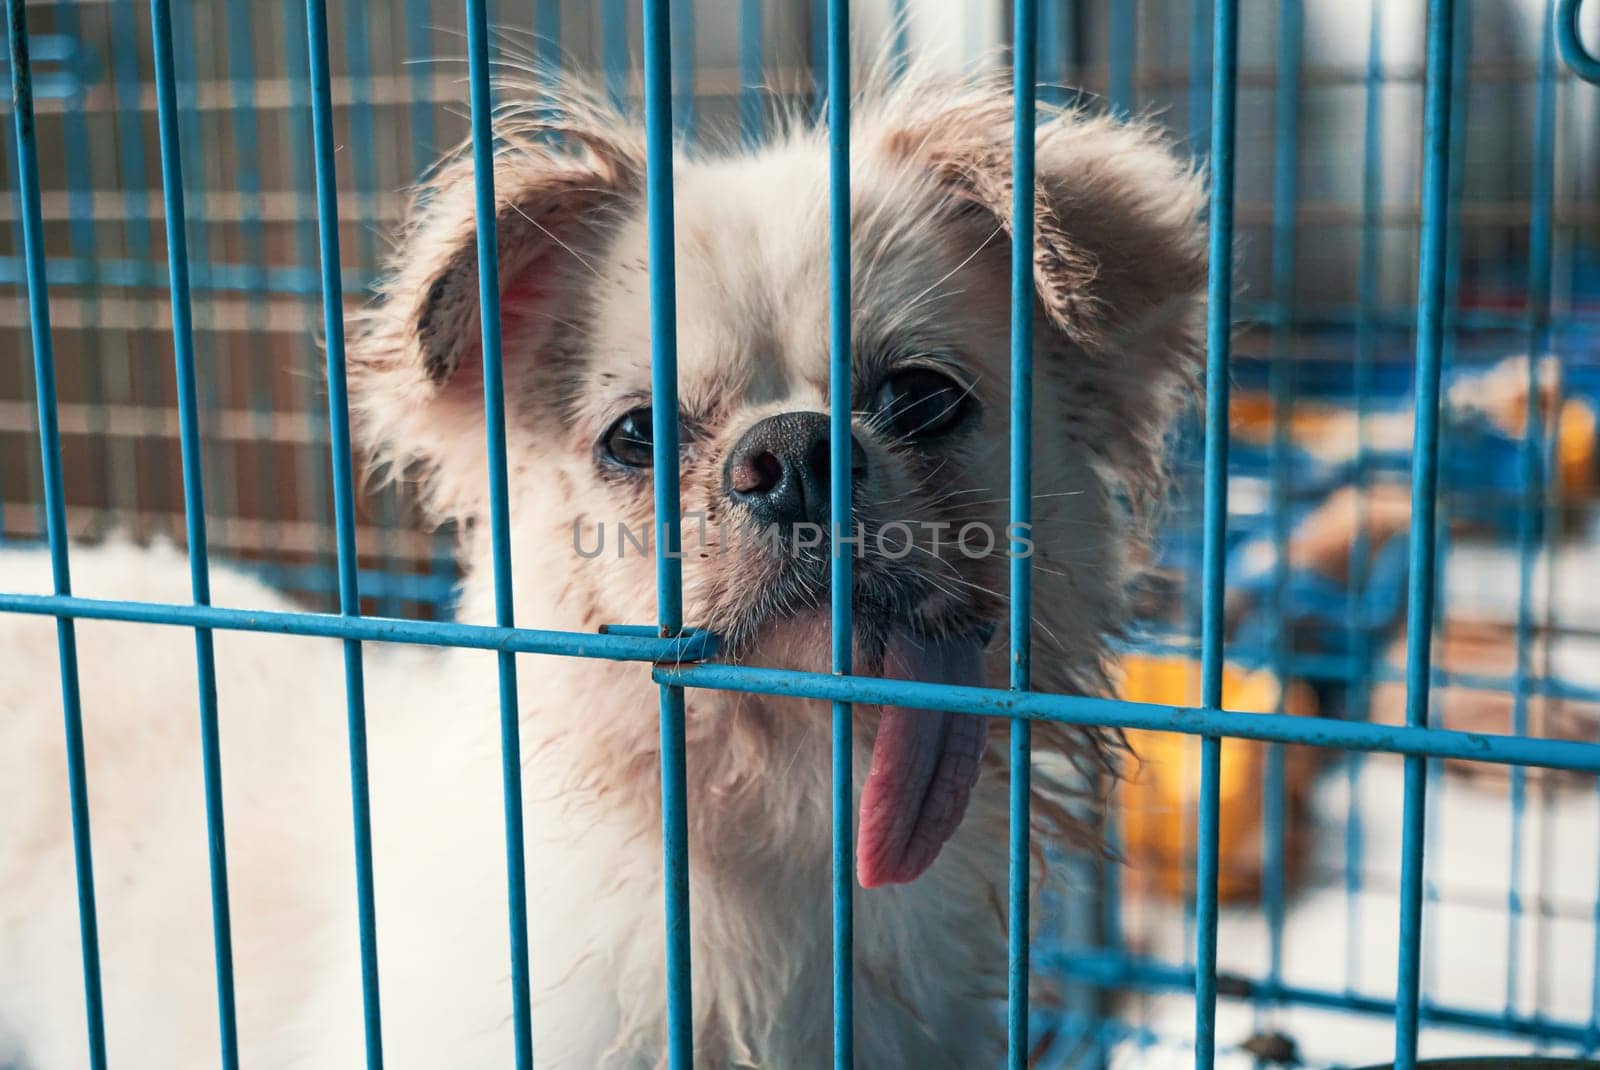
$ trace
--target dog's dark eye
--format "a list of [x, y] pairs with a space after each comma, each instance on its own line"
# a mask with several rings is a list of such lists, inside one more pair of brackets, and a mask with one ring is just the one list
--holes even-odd
[[649, 407], [642, 407], [626, 413], [610, 427], [601, 441], [601, 452], [609, 460], [629, 468], [647, 468], [653, 465], [653, 431], [652, 412]]
[[879, 387], [873, 406], [880, 420], [898, 436], [909, 439], [932, 439], [948, 433], [965, 421], [972, 406], [970, 390], [950, 376], [929, 368], [913, 368], [894, 373]]

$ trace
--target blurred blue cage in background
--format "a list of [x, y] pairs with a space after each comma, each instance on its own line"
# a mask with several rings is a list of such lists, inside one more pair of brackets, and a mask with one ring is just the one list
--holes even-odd
[[[1600, 307], [1600, 95], [1593, 60], [1558, 47], [1562, 23], [1597, 48], [1600, 4], [1533, 0], [1463, 1], [1442, 31], [1421, 0], [1245, 0], [1221, 20], [1212, 0], [1043, 0], [1025, 12], [999, 0], [857, 0], [850, 27], [858, 60], [878, 52], [952, 69], [1011, 61], [1015, 29], [1036, 16], [1040, 99], [1157, 118], [1204, 159], [1216, 127], [1214, 83], [1232, 83], [1234, 299], [1226, 431], [1225, 597], [1214, 613], [1228, 674], [1200, 689], [1205, 626], [1202, 429], [1196, 417], [1180, 442], [1179, 497], [1167, 517], [1130, 654], [1125, 698], [1165, 704], [1403, 725], [1408, 718], [1413, 460], [1418, 351], [1440, 361], [1437, 511], [1432, 621], [1432, 724], [1445, 729], [1600, 743]], [[1321, 751], [1318, 761], [1275, 743], [1229, 744], [1206, 757], [1214, 799], [1201, 790], [1203, 740], [1192, 732], [1154, 747], [1111, 827], [1128, 865], [1072, 859], [1034, 946], [1028, 1057], [1039, 1067], [1192, 1065], [1213, 995], [1218, 1065], [1360, 1065], [1391, 1057], [1397, 1020], [1413, 1015], [1423, 1053], [1600, 1052], [1600, 797], [1593, 774], [1428, 759], [1425, 853], [1405, 845], [1422, 758]], [[233, 0], [177, 3], [172, 28], [208, 539], [214, 559], [242, 564], [319, 611], [338, 611], [341, 588], [328, 419], [307, 8]], [[26, 7], [67, 529], [73, 537], [186, 538], [184, 476], [151, 20], [134, 0], [29, 0]], [[442, 0], [335, 3], [327, 26], [345, 308], [363, 302], [411, 181], [469, 133], [467, 10]], [[827, 5], [819, 0], [700, 0], [671, 8], [672, 121], [681, 137], [731, 129], [758, 140], [773, 102], [821, 103], [828, 82]], [[43, 540], [47, 518], [16, 142], [9, 139], [0, 290], [0, 540]], [[620, 99], [640, 100], [645, 19], [637, 0], [498, 0], [488, 13], [491, 56], [511, 70], [585, 70]], [[382, 617], [450, 619], [453, 533], [427, 530], [402, 495], [358, 487], [359, 611]], [[1426, 150], [1429, 25], [1450, 66], [1433, 74], [1449, 115], [1441, 161]], [[1406, 889], [1420, 887], [1420, 981], [1413, 992], [1396, 983], [1395, 949], [1416, 946]], [[1220, 917], [1195, 870], [1221, 816]], [[1237, 29], [1237, 67], [1214, 68], [1215, 25]], [[1216, 976], [1195, 955], [1214, 940]]]

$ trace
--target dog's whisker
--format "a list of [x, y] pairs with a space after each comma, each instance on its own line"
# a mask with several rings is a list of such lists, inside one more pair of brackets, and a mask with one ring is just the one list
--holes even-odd
[[604, 281], [600, 273], [589, 258], [580, 253], [570, 244], [558, 236], [545, 225], [534, 218], [513, 200], [510, 205], [523, 219], [568, 253], [592, 275], [599, 280]]

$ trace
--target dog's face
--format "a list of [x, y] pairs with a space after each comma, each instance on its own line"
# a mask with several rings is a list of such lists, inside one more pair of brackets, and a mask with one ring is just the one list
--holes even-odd
[[[856, 670], [971, 685], [993, 682], [984, 649], [1006, 615], [1007, 550], [1032, 553], [1038, 630], [1037, 687], [1048, 690], [1099, 686], [1105, 637], [1120, 625], [1127, 554], [1138, 546], [1137, 512], [1158, 484], [1162, 438], [1188, 381], [1204, 268], [1196, 177], [1146, 131], [1074, 115], [1055, 116], [1039, 132], [1035, 262], [1034, 527], [1008, 530], [1010, 98], [984, 87], [909, 83], [857, 108], [852, 149], [852, 513], [842, 541], [829, 538], [829, 184], [825, 136], [801, 130], [762, 151], [675, 161], [677, 345], [685, 622], [722, 635], [724, 659], [826, 671], [830, 553], [853, 555]], [[511, 127], [495, 173], [516, 568], [542, 577], [540, 604], [519, 608], [519, 622], [574, 629], [655, 619], [649, 281], [641, 137], [620, 118], [589, 105], [570, 108], [555, 140]], [[421, 462], [432, 501], [445, 515], [481, 519], [486, 495], [471, 161], [447, 163], [425, 192], [380, 305], [358, 335], [352, 383], [368, 437], [399, 463]], [[890, 710], [884, 714], [862, 810], [863, 883], [914, 878], [958, 823], [983, 751], [983, 727], [971, 719]]]

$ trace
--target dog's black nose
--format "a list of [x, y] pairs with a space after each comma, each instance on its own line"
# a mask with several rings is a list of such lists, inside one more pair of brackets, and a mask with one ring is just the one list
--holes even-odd
[[[826, 414], [815, 412], [790, 412], [766, 418], [750, 427], [731, 450], [724, 469], [725, 489], [730, 497], [746, 506], [759, 524], [787, 527], [796, 523], [827, 524], [830, 504], [829, 420]], [[851, 436], [852, 477], [859, 479], [867, 473], [866, 454], [859, 440]]]

